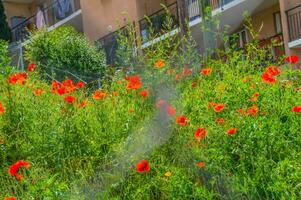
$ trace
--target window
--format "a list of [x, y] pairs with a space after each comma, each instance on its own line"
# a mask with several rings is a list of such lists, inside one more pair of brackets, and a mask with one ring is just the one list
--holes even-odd
[[244, 29], [230, 36], [230, 44], [231, 46], [235, 45], [235, 47], [240, 48], [242, 48], [248, 41], [248, 37], [246, 29]]
[[281, 17], [280, 12], [277, 12], [273, 14], [274, 16], [274, 23], [276, 34], [278, 34], [282, 33], [282, 28]]

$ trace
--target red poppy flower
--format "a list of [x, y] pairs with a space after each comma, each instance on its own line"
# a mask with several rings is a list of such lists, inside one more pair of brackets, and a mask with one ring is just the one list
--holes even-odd
[[139, 161], [136, 165], [136, 171], [139, 173], [146, 173], [150, 171], [150, 166], [147, 160], [143, 160]]
[[254, 105], [249, 109], [248, 108], [247, 113], [251, 114], [254, 118], [255, 117], [259, 110], [259, 108], [255, 105]]
[[64, 88], [64, 92], [66, 93], [70, 93], [74, 91], [76, 87], [74, 85], [72, 80], [70, 79], [65, 79], [67, 80], [63, 80], [62, 83], [62, 88]]
[[237, 132], [237, 128], [232, 128], [228, 130], [227, 133], [228, 135], [232, 135], [236, 133]]
[[76, 101], [76, 98], [72, 96], [65, 96], [64, 99], [65, 102], [68, 103], [72, 104], [73, 103]]
[[245, 109], [238, 109], [237, 112], [244, 116], [247, 116], [248, 114], [247, 110]]
[[40, 96], [44, 93], [46, 92], [41, 88], [39, 88], [35, 90], [34, 93], [35, 96]]
[[214, 111], [217, 112], [221, 112], [225, 107], [226, 106], [222, 103], [220, 104], [216, 104], [214, 107]]
[[175, 80], [178, 80], [182, 78], [182, 75], [178, 73], [177, 75], [176, 73]]
[[259, 97], [261, 95], [259, 94], [261, 93], [257, 92], [253, 94], [253, 97]]
[[85, 108], [86, 107], [88, 103], [88, 99], [87, 99], [83, 101], [76, 107], [79, 108]]
[[30, 63], [27, 68], [27, 71], [34, 71], [37, 66], [36, 64], [32, 63]]
[[85, 87], [85, 83], [81, 81], [77, 83], [76, 84], [76, 88], [80, 89], [81, 88]]
[[113, 92], [113, 96], [117, 97], [118, 95], [119, 97], [119, 93], [117, 92]]
[[95, 91], [93, 95], [93, 99], [96, 100], [100, 100], [106, 97], [108, 95], [106, 93], [98, 90], [99, 91]]
[[141, 96], [145, 98], [149, 96], [149, 94], [147, 90], [144, 90], [140, 92], [140, 96]]
[[281, 72], [279, 67], [271, 66], [266, 69], [266, 73], [270, 74], [272, 76], [278, 76]]
[[204, 128], [198, 128], [195, 132], [195, 138], [197, 139], [201, 139], [206, 137], [207, 133], [206, 129]]
[[170, 105], [167, 104], [166, 107], [166, 112], [169, 117], [171, 117], [175, 115], [176, 113], [176, 109]]
[[214, 102], [209, 102], [208, 105], [208, 109], [212, 108], [210, 107], [215, 107], [217, 104]]
[[221, 124], [223, 124], [225, 122], [224, 118], [218, 118], [217, 120], [216, 118], [216, 123]]
[[20, 168], [23, 167], [27, 169], [30, 167], [30, 164], [27, 162], [23, 160], [20, 160], [10, 166], [8, 172], [11, 176], [15, 176], [18, 181], [21, 181], [23, 179], [23, 175], [22, 174], [18, 174]]
[[193, 70], [187, 67], [186, 66], [183, 70], [183, 76], [187, 76], [191, 75], [193, 71], [191, 71]]
[[291, 112], [301, 112], [301, 106], [293, 106], [291, 110], [293, 111]]
[[176, 119], [176, 123], [181, 126], [187, 126], [188, 120], [189, 119], [185, 116], [178, 116]]
[[23, 179], [23, 174], [16, 174], [16, 176], [15, 176], [18, 181], [22, 181]]
[[291, 55], [293, 56], [289, 56], [285, 58], [285, 62], [286, 61], [289, 63], [296, 64], [298, 62], [299, 58], [299, 56], [297, 55]]
[[264, 73], [261, 78], [262, 81], [268, 84], [275, 84], [277, 82], [273, 75], [272, 75], [268, 73]]
[[165, 61], [161, 59], [160, 59], [156, 61], [154, 66], [159, 69], [164, 67], [165, 65]]
[[197, 81], [193, 81], [191, 85], [192, 88], [195, 88], [197, 86], [198, 82]]
[[161, 99], [162, 100], [158, 100], [156, 103], [156, 108], [159, 108], [163, 106], [167, 105], [166, 101]]
[[26, 80], [27, 78], [27, 74], [25, 73], [16, 73], [18, 74], [14, 74], [9, 77], [8, 80], [9, 83], [14, 85], [15, 84], [19, 83], [21, 85], [25, 85]]
[[5, 109], [1, 101], [0, 104], [0, 114], [1, 114], [5, 113]]
[[199, 168], [204, 168], [205, 166], [205, 162], [200, 162], [195, 165]]
[[201, 74], [205, 75], [206, 76], [211, 74], [212, 70], [211, 68], [205, 68], [201, 70]]
[[6, 197], [5, 200], [17, 200], [17, 198], [15, 197]]
[[142, 84], [141, 82], [141, 78], [138, 76], [129, 76], [125, 78], [128, 82], [127, 87], [125, 88], [129, 89], [136, 90], [141, 88]]

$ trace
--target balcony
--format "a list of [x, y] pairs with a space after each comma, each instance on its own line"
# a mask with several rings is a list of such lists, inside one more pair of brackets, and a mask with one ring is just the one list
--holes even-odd
[[288, 28], [289, 34], [289, 47], [292, 48], [301, 48], [301, 5], [298, 6], [286, 11], [287, 17]]
[[[44, 21], [44, 25], [49, 31], [54, 29], [59, 26], [64, 24], [68, 24], [74, 27], [79, 31], [82, 32], [82, 21], [80, 4], [80, 0], [55, 0], [53, 3], [46, 6], [42, 9]], [[30, 17], [26, 19], [19, 17], [19, 23], [11, 28], [12, 32], [12, 42], [24, 42], [28, 37], [31, 31], [37, 29], [37, 12]]]
[[[146, 18], [140, 20], [139, 23], [141, 37], [144, 44], [150, 40], [149, 36], [151, 31], [150, 32], [150, 29], [152, 23], [153, 30], [152, 30], [155, 35], [158, 36], [162, 35], [166, 33], [166, 28], [164, 23], [165, 23], [167, 17], [166, 9], [170, 12], [169, 13], [172, 20], [172, 24], [173, 28], [177, 28], [179, 24], [178, 11], [178, 7], [177, 2], [176, 2], [167, 6], [167, 8], [165, 9], [162, 9], [154, 13]], [[188, 9], [189, 21], [192, 22], [190, 25], [194, 25], [198, 22], [194, 23], [193, 21], [199, 21], [200, 19], [200, 5], [199, 0], [186, 0], [187, 7]], [[210, 0], [210, 5], [213, 11], [219, 9], [223, 10], [223, 6], [224, 6], [236, 0]]]

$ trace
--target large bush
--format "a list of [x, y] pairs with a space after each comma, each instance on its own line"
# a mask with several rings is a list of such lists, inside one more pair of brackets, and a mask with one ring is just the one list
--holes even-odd
[[93, 46], [89, 42], [84, 36], [78, 33], [71, 27], [62, 26], [54, 30], [49, 32], [42, 30], [36, 32], [32, 34], [29, 40], [29, 43], [25, 46], [26, 50], [26, 56], [29, 61], [35, 62], [47, 67], [53, 67], [60, 68], [71, 71], [80, 72], [96, 72], [100, 74], [105, 71], [106, 63], [104, 52], [98, 50]]

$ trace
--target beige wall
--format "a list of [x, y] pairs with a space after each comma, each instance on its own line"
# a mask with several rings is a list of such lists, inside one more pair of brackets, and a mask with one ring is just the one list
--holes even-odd
[[37, 11], [38, 5], [40, 5], [41, 1], [43, 4], [50, 5], [51, 0], [35, 0], [31, 3], [26, 4], [24, 3], [19, 3], [9, 2], [5, 1], [4, 4], [5, 12], [7, 17], [7, 21], [9, 24], [10, 27], [11, 25], [11, 18], [15, 16], [20, 16], [28, 18], [35, 14]]
[[9, 24], [10, 27], [11, 25], [11, 18], [15, 16], [30, 17], [32, 15], [31, 4], [24, 4], [16, 3], [4, 2], [4, 6], [6, 15], [7, 17], [7, 21]]
[[274, 16], [273, 14], [280, 11], [279, 5], [277, 4], [273, 6], [256, 13], [252, 16], [253, 27], [255, 31], [259, 33], [259, 39], [263, 39], [271, 37], [275, 35], [276, 35], [276, 33], [274, 21]]
[[117, 20], [121, 22], [121, 26], [125, 25], [127, 20], [131, 21], [134, 20], [136, 21], [138, 17], [137, 12], [136, 4], [136, 0], [129, 0], [125, 2], [124, 0], [81, 0], [81, 4], [83, 20], [84, 32], [92, 42], [100, 38], [109, 33], [108, 26], [112, 26], [112, 31], [118, 29]]
[[150, 15], [162, 8], [160, 4], [169, 5], [177, 0], [87, 0], [81, 0], [81, 4], [83, 19], [84, 31], [85, 33], [91, 41], [95, 41], [108, 34], [109, 35], [108, 26], [112, 26], [112, 31], [119, 29], [117, 21], [119, 21], [121, 26], [125, 25], [127, 21], [135, 21], [137, 26], [139, 21], [146, 15]]

